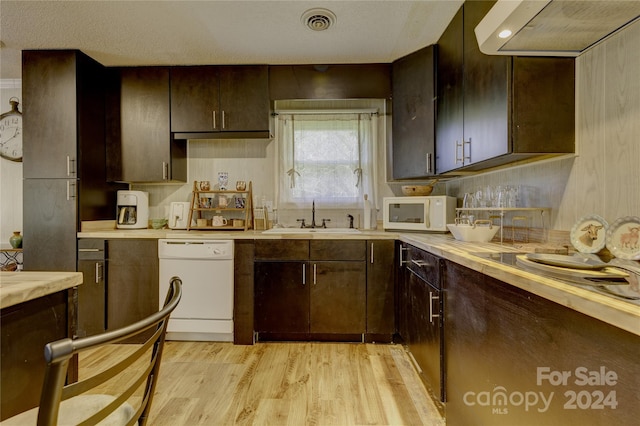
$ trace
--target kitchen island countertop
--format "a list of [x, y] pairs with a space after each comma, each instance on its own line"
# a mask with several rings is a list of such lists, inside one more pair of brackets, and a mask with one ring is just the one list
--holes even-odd
[[158, 230], [149, 229], [129, 230], [103, 229], [77, 233], [79, 238], [172, 238], [195, 239], [235, 239], [239, 240], [272, 239], [396, 239], [416, 246], [439, 256], [517, 287], [582, 313], [640, 336], [640, 307], [636, 305], [566, 283], [478, 257], [471, 254], [479, 252], [533, 252], [537, 244], [521, 244], [517, 245], [493, 243], [472, 243], [457, 241], [448, 233], [444, 234], [375, 230], [364, 230], [359, 233], [338, 234], [332, 233], [288, 234], [272, 234], [261, 231], [222, 231], [172, 230], [168, 229]]
[[21, 271], [19, 272], [0, 272], [0, 308], [5, 308], [67, 289], [82, 284], [83, 280], [82, 272], [55, 272], [33, 271]]

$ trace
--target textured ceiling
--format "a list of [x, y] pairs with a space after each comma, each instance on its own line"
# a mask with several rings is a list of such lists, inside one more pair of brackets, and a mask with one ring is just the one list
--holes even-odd
[[[20, 78], [20, 51], [24, 49], [80, 49], [106, 66], [223, 64], [305, 64], [389, 62], [437, 41], [463, 1], [459, 0], [385, 1], [183, 1], [51, 1], [22, 1], [2, 0], [0, 4], [0, 79]], [[331, 10], [337, 17], [336, 23], [328, 30], [321, 32], [312, 31], [302, 24], [301, 17], [306, 10], [319, 7]]]

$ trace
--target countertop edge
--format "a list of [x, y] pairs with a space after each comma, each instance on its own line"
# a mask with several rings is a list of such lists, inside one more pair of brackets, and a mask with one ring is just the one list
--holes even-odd
[[83, 274], [80, 272], [58, 272], [36, 271], [21, 271], [19, 272], [0, 272], [0, 307], [2, 309], [13, 306], [77, 286], [83, 284]]

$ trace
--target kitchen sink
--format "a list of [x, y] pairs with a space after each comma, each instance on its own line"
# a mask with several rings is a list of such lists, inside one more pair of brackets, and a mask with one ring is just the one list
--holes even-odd
[[362, 232], [354, 228], [273, 228], [262, 232], [269, 234], [298, 234], [321, 233], [326, 233], [335, 234], [341, 233], [356, 234]]

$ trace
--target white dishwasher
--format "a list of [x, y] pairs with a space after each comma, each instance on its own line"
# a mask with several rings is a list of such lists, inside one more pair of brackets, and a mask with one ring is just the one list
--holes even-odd
[[163, 295], [167, 293], [170, 277], [179, 276], [183, 283], [183, 293], [181, 301], [171, 315], [166, 336], [167, 340], [216, 341], [233, 341], [233, 304], [234, 272], [233, 257], [234, 245], [232, 240], [203, 240], [159, 239], [158, 245], [159, 263], [159, 289], [161, 297], [160, 306], [164, 304]]

